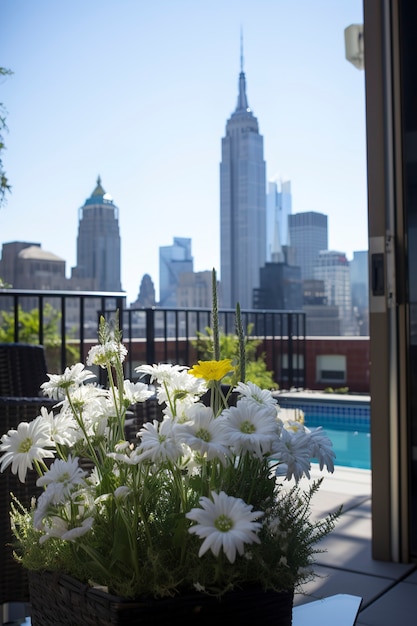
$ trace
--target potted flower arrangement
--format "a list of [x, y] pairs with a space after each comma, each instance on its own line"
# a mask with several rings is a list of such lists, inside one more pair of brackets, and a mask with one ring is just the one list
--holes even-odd
[[[319, 487], [320, 480], [303, 489], [297, 484], [304, 475], [310, 478], [311, 460], [316, 459], [322, 469], [334, 470], [332, 444], [321, 429], [309, 431], [301, 421], [286, 420], [271, 392], [245, 380], [242, 357], [240, 382], [228, 390], [221, 382], [235, 365], [215, 352], [213, 361], [200, 361], [190, 368], [173, 364], [142, 365], [137, 372], [149, 376], [149, 384], [124, 380], [123, 363], [126, 353], [119, 330], [100, 320], [99, 343], [90, 350], [86, 363], [106, 369], [109, 384], [104, 388], [93, 382], [94, 373], [79, 362], [60, 375], [52, 375], [42, 386], [45, 395], [57, 401], [54, 410], [43, 409], [34, 422], [21, 424], [1, 437], [1, 472], [8, 467], [24, 482], [28, 472], [36, 470], [42, 493], [28, 510], [15, 498], [11, 508], [12, 529], [16, 537], [15, 556], [29, 572], [33, 626], [142, 623], [158, 624], [170, 617], [181, 617], [185, 623], [209, 624], [215, 616], [233, 617], [243, 624], [253, 623], [254, 615], [264, 624], [291, 624], [293, 593], [300, 584], [312, 578], [317, 542], [333, 529], [338, 512], [312, 522], [310, 501]], [[134, 442], [125, 439], [125, 421], [132, 407], [156, 394], [163, 419], [142, 424]], [[232, 407], [228, 401], [231, 391], [238, 398]]]

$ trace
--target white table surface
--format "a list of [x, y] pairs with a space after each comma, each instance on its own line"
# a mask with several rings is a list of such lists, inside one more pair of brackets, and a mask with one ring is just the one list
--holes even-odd
[[344, 594], [338, 594], [321, 600], [309, 602], [300, 606], [294, 607], [293, 612], [293, 626], [336, 626], [354, 626], [362, 600], [362, 597]]

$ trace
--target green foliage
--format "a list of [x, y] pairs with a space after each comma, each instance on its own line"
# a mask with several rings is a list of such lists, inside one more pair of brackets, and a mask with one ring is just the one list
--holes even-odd
[[[30, 311], [24, 311], [19, 305], [18, 310], [19, 342], [23, 343], [36, 344], [39, 342], [39, 334], [40, 326], [39, 309], [35, 308]], [[43, 310], [43, 332], [44, 344], [47, 349], [58, 349], [61, 344], [61, 338], [58, 332], [58, 325], [61, 318], [61, 313], [52, 307], [51, 303], [45, 303]], [[0, 311], [0, 343], [12, 343], [15, 341], [14, 334], [14, 312]], [[67, 345], [67, 362], [71, 364], [75, 362], [78, 356], [77, 351], [73, 346]]]
[[[263, 389], [273, 390], [278, 388], [277, 384], [274, 380], [274, 373], [267, 369], [264, 353], [257, 355], [261, 340], [251, 339], [246, 339], [244, 344], [245, 358], [245, 378], [249, 380]], [[240, 354], [240, 346], [242, 341], [239, 335], [220, 333], [219, 334], [220, 350], [222, 357], [231, 359], [235, 368], [234, 373], [224, 378], [222, 382], [228, 385], [234, 385], [241, 380], [240, 373], [240, 364], [242, 357]], [[198, 359], [205, 360], [210, 360], [214, 358], [213, 353], [213, 332], [211, 328], [206, 327], [205, 334], [197, 331], [197, 339], [192, 342], [193, 347], [197, 349]], [[246, 335], [250, 335], [253, 326], [249, 325]]]
[[[38, 343], [40, 325], [39, 314], [39, 310], [36, 308], [29, 311], [24, 311], [19, 305], [18, 312], [19, 336], [19, 341], [23, 343]], [[60, 319], [60, 313], [53, 308], [48, 302], [44, 305], [43, 318], [43, 333], [46, 345], [58, 345], [59, 339], [57, 331], [57, 325]], [[10, 343], [14, 342], [14, 312], [0, 311], [0, 341], [4, 343]]]
[[[5, 172], [3, 166], [1, 154], [5, 147], [3, 136], [3, 131], [7, 131], [6, 118], [6, 110], [3, 104], [0, 102], [0, 208], [5, 202], [5, 198], [6, 192], [11, 192], [11, 187], [9, 183]], [[7, 76], [13, 74], [10, 70], [0, 67], [0, 76]]]
[[349, 387], [344, 387], [336, 388], [328, 387], [324, 389], [324, 393], [339, 394], [348, 394], [349, 392]]

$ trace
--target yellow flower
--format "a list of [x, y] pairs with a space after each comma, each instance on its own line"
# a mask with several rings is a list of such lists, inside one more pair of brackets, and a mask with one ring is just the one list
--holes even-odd
[[198, 364], [194, 365], [188, 372], [198, 378], [202, 378], [208, 382], [211, 381], [219, 381], [227, 374], [234, 370], [231, 359], [224, 359], [219, 361], [215, 360], [211, 361], [198, 361]]

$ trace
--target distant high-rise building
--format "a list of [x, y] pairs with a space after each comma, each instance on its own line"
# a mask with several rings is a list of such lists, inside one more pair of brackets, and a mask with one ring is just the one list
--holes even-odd
[[74, 285], [79, 278], [84, 288], [101, 291], [121, 291], [121, 246], [118, 217], [118, 208], [114, 205], [112, 197], [103, 190], [100, 177], [98, 177], [96, 188], [80, 209], [77, 243], [77, 265], [72, 270], [72, 280]]
[[135, 302], [131, 303], [131, 307], [149, 308], [155, 306], [156, 303], [155, 298], [155, 290], [153, 282], [149, 274], [144, 274], [140, 286], [138, 296]]
[[163, 246], [159, 248], [160, 295], [159, 305], [166, 307], [177, 307], [177, 287], [180, 274], [187, 272], [193, 272], [193, 258], [191, 254], [191, 238], [184, 238], [174, 237], [172, 246]]
[[306, 332], [307, 336], [341, 336], [341, 321], [338, 306], [328, 304], [324, 280], [314, 279], [308, 279], [303, 282], [303, 309], [306, 314]]
[[241, 308], [252, 308], [253, 290], [259, 286], [259, 271], [266, 261], [266, 168], [263, 153], [263, 138], [259, 133], [258, 122], [248, 105], [245, 77], [243, 69], [243, 55], [241, 51], [241, 70], [239, 76], [239, 87], [237, 105], [226, 125], [226, 136], [222, 138], [222, 158], [220, 166], [220, 222], [221, 282], [222, 306], [233, 309], [239, 301]]
[[358, 322], [359, 326], [360, 335], [365, 336], [369, 335], [369, 289], [368, 266], [368, 251], [354, 251], [353, 258], [350, 264], [351, 280], [352, 302], [353, 310]]
[[279, 261], [283, 259], [274, 259], [273, 254], [277, 249], [278, 244], [281, 249], [289, 245], [288, 222], [288, 217], [291, 213], [292, 208], [291, 181], [279, 182], [271, 180], [268, 184], [268, 190], [266, 199], [267, 215], [267, 229], [266, 233], [267, 241], [267, 261]]
[[357, 335], [358, 331], [353, 318], [352, 309], [350, 271], [350, 267], [345, 253], [331, 250], [320, 251], [317, 261], [314, 266], [314, 274], [316, 279], [323, 279], [328, 306], [338, 306], [341, 323], [340, 329], [341, 335]]
[[254, 299], [253, 308], [260, 309], [297, 310], [301, 310], [303, 303], [303, 294], [300, 268], [296, 266], [291, 266], [283, 262], [267, 262], [264, 267], [260, 269], [260, 288], [254, 290]]
[[294, 252], [296, 265], [300, 266], [301, 270], [301, 276], [303, 280], [314, 278], [313, 267], [318, 258], [320, 252], [328, 249], [328, 219], [326, 215], [315, 212], [305, 212], [288, 215], [290, 245]]
[[181, 308], [200, 308], [211, 309], [212, 305], [212, 271], [203, 271], [201, 272], [189, 272], [183, 273], [178, 277], [177, 296], [177, 305]]

